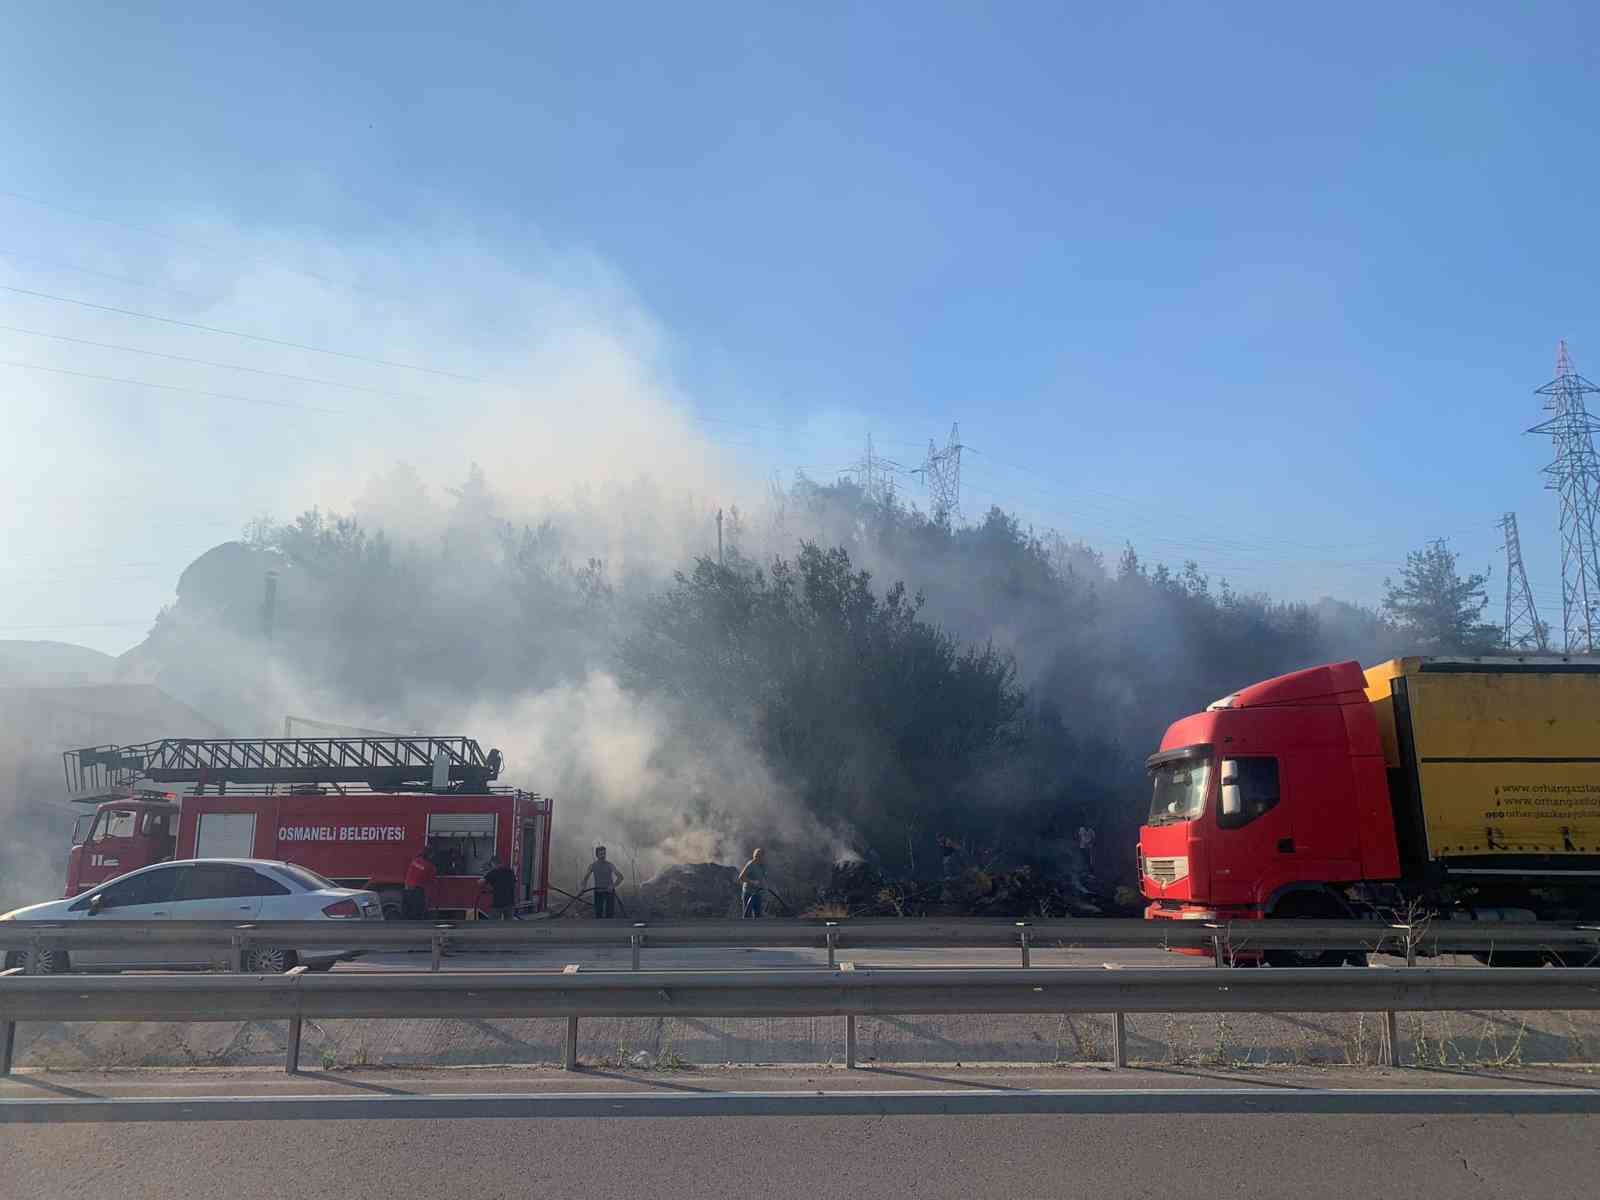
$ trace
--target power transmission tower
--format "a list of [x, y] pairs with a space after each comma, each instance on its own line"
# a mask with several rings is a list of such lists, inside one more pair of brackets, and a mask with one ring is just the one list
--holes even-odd
[[1600, 457], [1596, 453], [1592, 434], [1600, 427], [1586, 409], [1584, 396], [1600, 389], [1573, 370], [1565, 339], [1559, 343], [1555, 378], [1535, 391], [1546, 398], [1544, 407], [1551, 417], [1527, 431], [1552, 436], [1556, 459], [1544, 471], [1548, 488], [1559, 492], [1562, 551], [1562, 600], [1564, 647], [1567, 653], [1594, 653], [1600, 640], [1600, 554], [1597, 550], [1595, 528], [1597, 511], [1600, 507]]
[[1506, 595], [1504, 627], [1504, 645], [1506, 649], [1544, 651], [1548, 649], [1548, 627], [1539, 617], [1526, 576], [1515, 513], [1507, 512], [1499, 523], [1505, 537], [1504, 548], [1506, 555]]
[[867, 437], [865, 456], [847, 474], [852, 475], [869, 500], [875, 503], [887, 503], [893, 501], [895, 486], [893, 475], [903, 470], [899, 463], [877, 456], [874, 451], [871, 433]]
[[958, 523], [961, 519], [960, 488], [961, 453], [965, 448], [960, 440], [958, 423], [953, 423], [946, 446], [940, 450], [930, 438], [925, 462], [913, 472], [921, 474], [925, 487], [929, 494], [932, 512], [936, 519], [949, 519]]

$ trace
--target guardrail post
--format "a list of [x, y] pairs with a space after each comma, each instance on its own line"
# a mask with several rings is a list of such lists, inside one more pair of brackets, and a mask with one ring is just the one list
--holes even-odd
[[[855, 1069], [857, 1065], [857, 1039], [856, 1016], [852, 1014], [846, 1014], [845, 1063], [847, 1069]], [[852, 961], [848, 960], [838, 965], [840, 971], [847, 972], [854, 972], [856, 964]]]
[[231, 968], [234, 973], [243, 973], [245, 960], [246, 940], [244, 936], [239, 934], [233, 934], [230, 939], [231, 945]]
[[1113, 1013], [1113, 1066], [1119, 1069], [1125, 1069], [1127, 1065], [1127, 1034], [1125, 1013], [1119, 1011]]
[[39, 946], [40, 937], [36, 934], [31, 938], [27, 949], [24, 955], [24, 973], [31, 975], [35, 973]]
[[1228, 964], [1224, 951], [1225, 933], [1219, 928], [1212, 936], [1212, 944], [1214, 956], [1214, 966], [1218, 968], [1226, 968]]
[[431, 962], [430, 971], [435, 972], [440, 971], [443, 952], [443, 934], [436, 932], [431, 936]]
[[831, 921], [826, 923], [826, 941], [828, 952], [828, 965], [830, 969], [836, 967], [837, 935], [837, 923]]
[[[637, 972], [641, 967], [640, 957], [643, 935], [635, 931], [630, 937], [632, 957], [632, 969]], [[640, 924], [635, 924], [636, 931], [645, 927]]]
[[[7, 1077], [11, 1074], [14, 1060], [15, 1030], [15, 1021], [0, 1022], [0, 1077]], [[24, 974], [26, 968], [18, 967], [0, 971], [0, 977]]]
[[1025, 922], [1016, 922], [1020, 932], [1020, 943], [1023, 967], [1031, 967], [1030, 941], [1028, 929]]
[[[303, 1018], [297, 1015], [289, 1019], [286, 1055], [286, 1073], [298, 1074], [302, 1036]], [[298, 979], [306, 973], [307, 967], [300, 965], [291, 969], [287, 974]]]
[[[568, 1016], [567, 1022], [563, 1055], [563, 1070], [576, 1071], [578, 1067], [578, 1016]], [[568, 964], [563, 969], [563, 975], [574, 975], [579, 973], [581, 964]]]

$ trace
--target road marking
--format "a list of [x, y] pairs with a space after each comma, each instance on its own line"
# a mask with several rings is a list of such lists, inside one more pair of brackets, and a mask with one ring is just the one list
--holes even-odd
[[331, 1096], [322, 1094], [262, 1097], [40, 1099], [0, 1099], [0, 1124], [182, 1121], [551, 1118], [563, 1117], [876, 1116], [1058, 1114], [1363, 1115], [1386, 1114], [1588, 1114], [1600, 1112], [1600, 1090], [1573, 1087], [1550, 1089], [1437, 1089], [1387, 1090], [1266, 1088], [1214, 1089], [955, 1090], [811, 1092], [710, 1092], [694, 1094], [650, 1092], [514, 1093]]

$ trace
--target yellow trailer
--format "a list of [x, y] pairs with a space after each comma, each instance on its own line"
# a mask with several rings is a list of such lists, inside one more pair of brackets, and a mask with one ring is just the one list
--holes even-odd
[[1569, 658], [1442, 658], [1406, 657], [1366, 670], [1367, 695], [1377, 718], [1390, 778], [1401, 860], [1411, 868], [1469, 874], [1600, 875], [1583, 857], [1600, 855], [1600, 662]]

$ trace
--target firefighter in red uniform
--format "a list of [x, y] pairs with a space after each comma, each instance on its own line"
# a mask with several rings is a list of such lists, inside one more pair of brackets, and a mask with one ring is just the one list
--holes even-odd
[[438, 870], [434, 860], [434, 850], [424, 846], [408, 864], [404, 879], [403, 914], [406, 919], [422, 919], [434, 907], [433, 886], [438, 874]]

